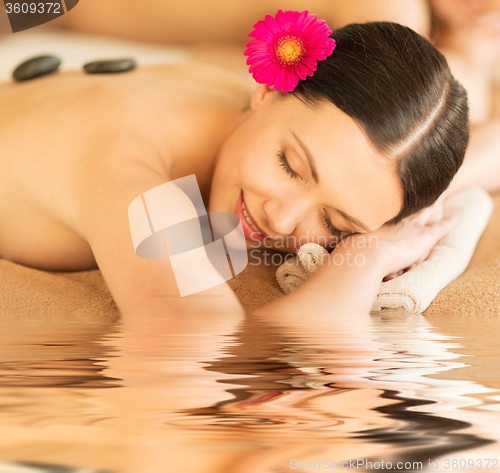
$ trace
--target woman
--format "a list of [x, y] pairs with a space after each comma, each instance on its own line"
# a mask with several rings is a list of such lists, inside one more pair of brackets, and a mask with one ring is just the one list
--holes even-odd
[[336, 29], [351, 23], [381, 21], [392, 21], [408, 26], [431, 41], [446, 57], [454, 75], [465, 87], [469, 94], [472, 122], [489, 121], [492, 82], [495, 66], [500, 66], [500, 0], [377, 0], [358, 0], [354, 2], [339, 0], [317, 0], [313, 2], [304, 0], [257, 0], [235, 4], [224, 0], [209, 2], [193, 0], [176, 4], [146, 0], [140, 3], [129, 2], [125, 5], [119, 0], [109, 0], [104, 4], [98, 0], [86, 0], [66, 15], [57, 20], [63, 27], [80, 31], [169, 44], [192, 45], [195, 57], [199, 60], [212, 62], [226, 66], [244, 67], [240, 52], [242, 44], [246, 39], [242, 32], [249, 31], [252, 24], [268, 12], [280, 9], [312, 10]]
[[[434, 203], [447, 187], [463, 161], [468, 139], [468, 110], [465, 90], [452, 77], [445, 59], [429, 42], [408, 28], [390, 22], [348, 26], [333, 33], [337, 45], [333, 54], [319, 64], [313, 76], [301, 81], [293, 92], [284, 94], [262, 84], [255, 90], [238, 75], [209, 67], [171, 66], [144, 67], [127, 75], [98, 77], [72, 72], [21, 84], [2, 85], [2, 192], [0, 256], [26, 265], [48, 270], [84, 270], [98, 265], [124, 317], [165, 313], [243, 314], [243, 309], [226, 283], [191, 297], [180, 298], [170, 260], [139, 259], [132, 246], [127, 210], [130, 203], [145, 192], [170, 181], [195, 174], [204, 199], [212, 212], [235, 212], [244, 215], [242, 204], [260, 236], [244, 225], [248, 240], [263, 240], [279, 249], [297, 250], [297, 246], [285, 246], [305, 235], [309, 242], [327, 238], [332, 246], [342, 238], [351, 245], [338, 244], [332, 255], [345, 255], [343, 265], [328, 261], [297, 291], [261, 309], [258, 313], [319, 314], [368, 313], [383, 277], [405, 268], [425, 256], [453, 224], [449, 219], [427, 225], [423, 218], [405, 219]], [[189, 200], [180, 192], [174, 204], [187, 216], [197, 214]], [[347, 251], [359, 257], [364, 264], [349, 264]], [[365, 244], [366, 232], [376, 238], [377, 246]]]
[[471, 145], [467, 152], [464, 165], [446, 195], [460, 191], [469, 186], [480, 186], [489, 192], [498, 192], [500, 188], [500, 114], [492, 109], [493, 95], [500, 65], [500, 0], [358, 0], [352, 3], [341, 0], [317, 0], [313, 2], [304, 0], [258, 0], [236, 3], [223, 0], [208, 2], [199, 0], [177, 3], [146, 0], [124, 4], [119, 0], [107, 0], [105, 4], [98, 0], [86, 0], [58, 20], [63, 27], [80, 31], [162, 43], [188, 45], [194, 60], [247, 70], [241, 52], [246, 33], [254, 22], [268, 12], [281, 9], [312, 10], [333, 28], [339, 28], [350, 23], [381, 21], [397, 22], [411, 28], [431, 41], [445, 55], [453, 74], [464, 86], [468, 93], [471, 124]]

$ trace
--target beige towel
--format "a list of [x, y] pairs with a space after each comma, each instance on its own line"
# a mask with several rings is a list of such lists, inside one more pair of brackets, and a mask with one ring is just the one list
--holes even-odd
[[[479, 239], [487, 225], [493, 209], [493, 202], [488, 193], [481, 188], [474, 186], [448, 198], [444, 203], [444, 216], [455, 215], [458, 223], [434, 248], [426, 260], [395, 279], [382, 283], [371, 312], [379, 312], [385, 310], [402, 310], [417, 314], [423, 312], [442, 289], [464, 272], [468, 265]], [[300, 247], [297, 258], [290, 258], [278, 268], [276, 275], [278, 282], [285, 293], [289, 293], [301, 285], [323, 261], [328, 254], [324, 248], [313, 243], [308, 243]]]

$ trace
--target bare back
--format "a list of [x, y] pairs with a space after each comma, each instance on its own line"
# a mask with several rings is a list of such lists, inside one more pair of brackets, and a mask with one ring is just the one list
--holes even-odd
[[77, 206], [79, 196], [94, 189], [93, 182], [105, 178], [112, 187], [114, 176], [134, 178], [137, 168], [149, 169], [166, 177], [196, 172], [202, 188], [209, 188], [214, 156], [227, 127], [248, 100], [253, 87], [241, 76], [215, 68], [175, 65], [140, 67], [131, 73], [116, 75], [87, 75], [79, 71], [58, 74], [23, 83], [5, 83], [0, 85], [0, 140], [2, 147], [0, 160], [0, 257], [40, 269], [55, 270], [83, 270], [97, 267], [80, 220], [81, 209]]

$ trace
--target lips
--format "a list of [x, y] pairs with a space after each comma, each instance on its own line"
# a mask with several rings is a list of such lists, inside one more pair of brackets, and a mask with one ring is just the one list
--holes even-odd
[[242, 224], [243, 230], [245, 237], [251, 240], [256, 241], [262, 241], [266, 238], [267, 234], [257, 225], [255, 221], [252, 217], [244, 201], [242, 192], [241, 191], [239, 197], [237, 200], [234, 213], [239, 216]]

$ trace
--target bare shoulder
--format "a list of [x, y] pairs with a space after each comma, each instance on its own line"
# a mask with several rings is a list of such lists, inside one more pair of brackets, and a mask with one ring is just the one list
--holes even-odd
[[[210, 93], [217, 93], [237, 99], [248, 100], [248, 95], [253, 92], [255, 85], [250, 75], [246, 72], [246, 68], [239, 65], [233, 67], [224, 65], [224, 61], [217, 65], [217, 61], [210, 63], [204, 57], [204, 62], [198, 62], [194, 61], [187, 63], [157, 65], [144, 67], [144, 71], [154, 77], [160, 78], [164, 82], [166, 78], [172, 86], [176, 85], [192, 91], [205, 94], [210, 91]], [[196, 57], [196, 54], [202, 54], [204, 48], [198, 47], [193, 48], [195, 54], [191, 57]], [[234, 49], [229, 48], [229, 56], [234, 55]], [[243, 48], [237, 53], [243, 57]]]
[[[70, 71], [23, 84], [0, 84], [0, 138], [2, 142], [0, 186], [0, 222], [9, 222], [0, 233], [0, 256], [26, 265], [49, 270], [81, 270], [95, 267], [94, 255], [99, 251], [101, 240], [109, 245], [104, 229], [119, 224], [128, 232], [128, 240], [122, 244], [130, 244], [126, 209], [132, 200], [147, 190], [168, 181], [168, 156], [175, 149], [180, 162], [186, 163], [193, 157], [204, 163], [214, 154], [220, 138], [216, 132], [222, 120], [229, 122], [246, 96], [237, 74], [227, 73], [215, 67], [168, 66], [138, 67], [133, 73], [111, 77], [92, 77], [77, 71]], [[105, 264], [105, 257], [101, 256], [98, 266]], [[214, 87], [207, 87], [206, 80]]]
[[[89, 184], [78, 192], [77, 206], [82, 231], [91, 248], [98, 266], [122, 314], [128, 317], [142, 315], [203, 313], [204, 314], [243, 314], [241, 306], [231, 289], [224, 283], [202, 292], [195, 298], [181, 297], [174, 272], [166, 247], [163, 243], [162, 229], [153, 229], [148, 222], [148, 207], [143, 205], [144, 193], [160, 187], [170, 182], [169, 176], [159, 172], [144, 163], [143, 159], [134, 159], [128, 156], [127, 165], [116, 169], [112, 159], [103, 162], [102, 167], [92, 177], [84, 180]], [[140, 207], [142, 211], [141, 217], [143, 225], [139, 231], [144, 238], [155, 237], [163, 253], [160, 257], [146, 258], [137, 254], [137, 233], [133, 231], [134, 217], [133, 209]], [[192, 219], [198, 215], [194, 205], [184, 192], [174, 186], [170, 186], [168, 195], [161, 204], [173, 209], [185, 219]], [[207, 306], [203, 295], [211, 298], [210, 307]]]

